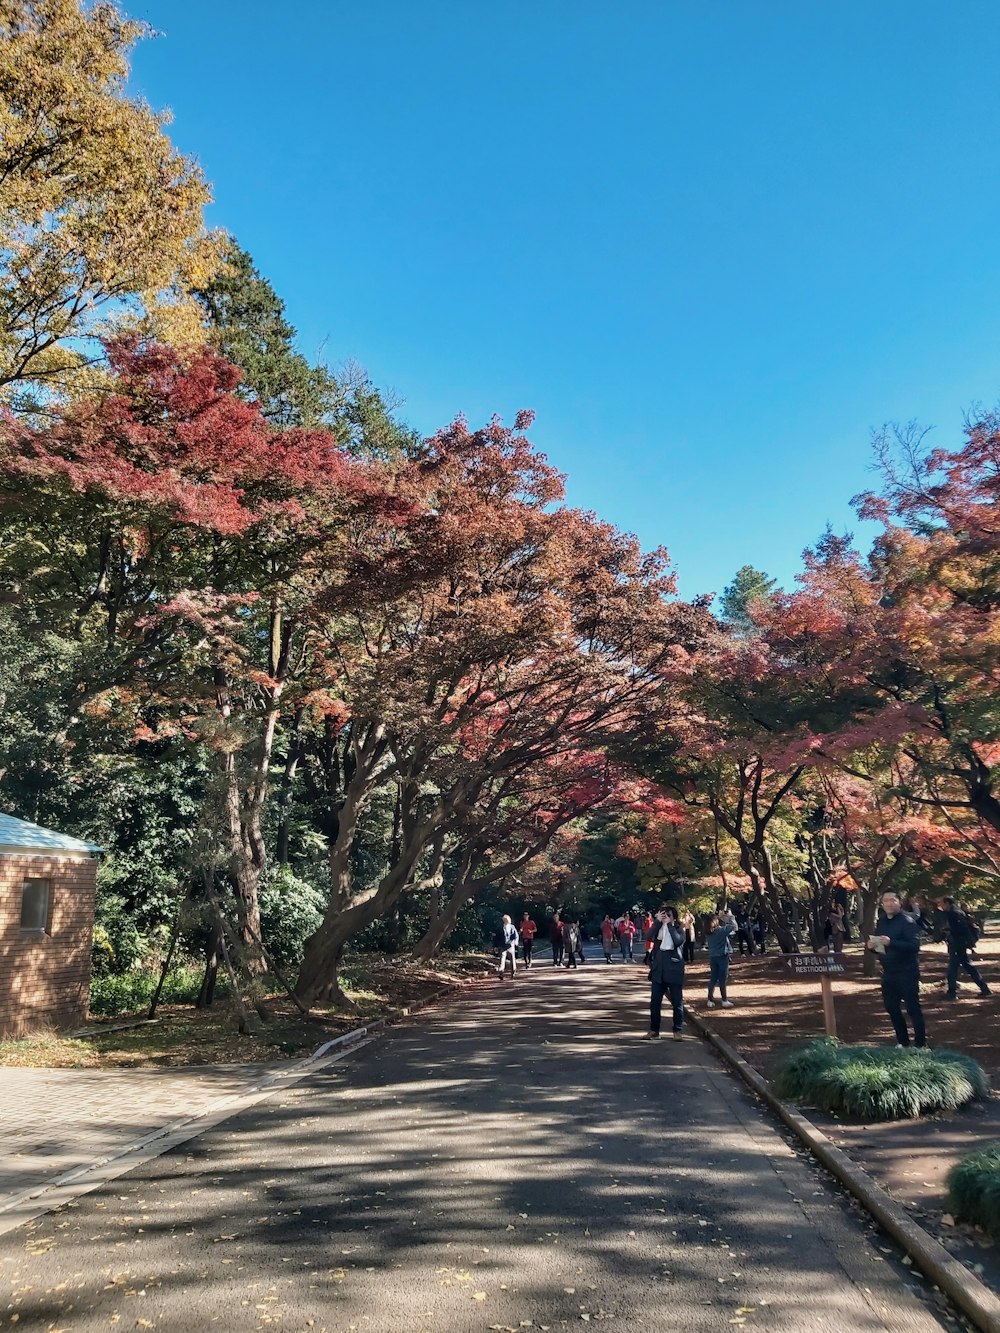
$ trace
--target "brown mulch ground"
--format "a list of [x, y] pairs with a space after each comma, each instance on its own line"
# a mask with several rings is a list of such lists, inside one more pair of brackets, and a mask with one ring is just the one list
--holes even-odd
[[[960, 980], [958, 1002], [944, 1000], [947, 957], [944, 945], [926, 944], [921, 953], [921, 997], [930, 1045], [971, 1054], [991, 1076], [993, 1096], [955, 1113], [913, 1120], [864, 1124], [834, 1117], [806, 1108], [807, 1116], [905, 1206], [959, 1258], [1000, 1292], [1000, 1246], [972, 1227], [949, 1225], [945, 1186], [946, 1173], [959, 1158], [990, 1140], [1000, 1139], [1000, 937], [981, 941], [979, 969], [994, 995], [982, 1000], [972, 982]], [[779, 955], [743, 959], [736, 955], [731, 967], [729, 994], [736, 1008], [707, 1010], [704, 1001], [708, 967], [702, 958], [688, 969], [685, 997], [695, 1012], [767, 1077], [784, 1050], [824, 1034], [819, 980], [794, 980]], [[882, 1006], [878, 978], [863, 978], [861, 947], [847, 945], [847, 974], [833, 980], [838, 1036], [845, 1043], [894, 1045], [893, 1031]]]
[[48, 1032], [0, 1042], [0, 1065], [63, 1068], [163, 1067], [175, 1065], [269, 1063], [308, 1055], [326, 1041], [372, 1021], [401, 1014], [451, 984], [484, 975], [483, 956], [453, 956], [428, 966], [377, 956], [352, 961], [342, 981], [352, 1007], [341, 1009], [317, 1007], [307, 1019], [281, 990], [267, 996], [265, 1007], [270, 1017], [265, 1023], [250, 1009], [250, 1032], [239, 1035], [236, 1008], [231, 1000], [221, 998], [210, 1009], [198, 1010], [189, 1005], [162, 1005], [155, 1021], [129, 1026], [128, 1015], [91, 1023], [84, 1032], [66, 1036]]

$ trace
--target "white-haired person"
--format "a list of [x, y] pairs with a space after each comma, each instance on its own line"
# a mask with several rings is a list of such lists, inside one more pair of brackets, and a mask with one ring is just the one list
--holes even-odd
[[509, 915], [504, 914], [499, 935], [500, 954], [497, 972], [499, 977], [502, 981], [505, 970], [505, 965], [509, 958], [512, 981], [516, 976], [516, 950], [519, 939], [519, 934]]

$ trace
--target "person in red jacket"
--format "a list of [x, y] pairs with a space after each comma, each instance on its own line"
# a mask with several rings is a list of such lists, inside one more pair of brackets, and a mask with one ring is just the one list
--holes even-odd
[[633, 962], [633, 942], [636, 931], [636, 927], [631, 917], [630, 913], [626, 912], [616, 923], [616, 928], [623, 962]]
[[607, 964], [612, 963], [612, 953], [615, 942], [615, 929], [614, 924], [609, 914], [605, 914], [601, 925], [602, 945]]
[[519, 926], [519, 932], [524, 956], [525, 968], [529, 970], [532, 960], [532, 953], [534, 940], [537, 933], [537, 927], [532, 918], [525, 911]]

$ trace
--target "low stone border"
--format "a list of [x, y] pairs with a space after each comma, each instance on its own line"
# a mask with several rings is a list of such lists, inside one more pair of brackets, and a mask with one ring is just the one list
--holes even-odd
[[325, 1043], [310, 1055], [270, 1074], [241, 1092], [213, 1100], [197, 1113], [171, 1122], [127, 1144], [118, 1151], [75, 1168], [0, 1205], [0, 1236], [27, 1222], [54, 1210], [186, 1142], [272, 1095], [305, 1079], [372, 1041], [387, 1027], [464, 988], [468, 982], [450, 983], [397, 1013], [346, 1033]]
[[860, 1202], [886, 1232], [894, 1238], [926, 1276], [951, 1298], [983, 1333], [1000, 1333], [1000, 1298], [919, 1224], [857, 1164], [804, 1116], [775, 1095], [766, 1079], [704, 1021], [688, 1009], [686, 1016], [692, 1027], [713, 1046], [723, 1059], [768, 1106], [808, 1149], [819, 1162]]

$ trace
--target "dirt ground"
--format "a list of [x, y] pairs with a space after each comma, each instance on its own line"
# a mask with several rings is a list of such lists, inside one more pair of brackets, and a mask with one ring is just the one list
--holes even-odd
[[309, 1018], [304, 1017], [282, 990], [267, 996], [265, 1006], [270, 1019], [265, 1023], [251, 1008], [249, 1033], [239, 1034], [236, 1008], [231, 1000], [219, 1000], [209, 1009], [199, 1010], [190, 1005], [162, 1005], [151, 1023], [124, 1015], [89, 1024], [87, 1028], [70, 1036], [46, 1032], [24, 1038], [0, 1041], [0, 1065], [58, 1068], [108, 1068], [211, 1064], [267, 1063], [309, 1054], [327, 1040], [370, 1022], [400, 1014], [455, 982], [484, 975], [484, 958], [471, 955], [446, 958], [429, 966], [377, 956], [353, 962], [343, 984], [352, 1007], [343, 1009], [317, 1007]]
[[[995, 1090], [990, 1098], [958, 1112], [911, 1121], [863, 1124], [808, 1110], [807, 1115], [839, 1146], [844, 1149], [959, 1258], [1000, 1291], [1000, 1246], [972, 1227], [956, 1226], [947, 1210], [945, 1176], [955, 1161], [987, 1141], [1000, 1139], [1000, 939], [996, 934], [981, 941], [979, 969], [994, 995], [984, 1000], [967, 977], [960, 985], [957, 1002], [944, 999], [947, 958], [945, 945], [927, 944], [921, 953], [921, 997], [930, 1045], [965, 1052], [977, 1060], [989, 1074]], [[704, 1005], [708, 966], [702, 957], [688, 968], [686, 998], [693, 1010], [767, 1077], [772, 1073], [778, 1057], [790, 1047], [824, 1034], [819, 980], [795, 980], [778, 954], [748, 959], [735, 956], [730, 972], [731, 1010], [709, 1009]], [[895, 1040], [882, 1004], [878, 978], [863, 978], [861, 947], [847, 945], [847, 973], [833, 983], [838, 1038], [843, 1042], [891, 1045]]]

